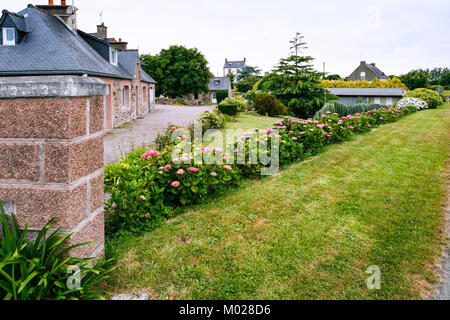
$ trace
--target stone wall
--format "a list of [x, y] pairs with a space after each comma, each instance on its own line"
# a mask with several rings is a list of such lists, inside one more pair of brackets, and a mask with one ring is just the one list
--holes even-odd
[[35, 232], [44, 226], [52, 218], [57, 218], [53, 228], [62, 228], [65, 234], [73, 233], [70, 244], [82, 242], [92, 242], [96, 244], [76, 249], [71, 253], [78, 256], [102, 256], [104, 248], [103, 177], [104, 97], [107, 93], [106, 84], [100, 79], [70, 76], [55, 76], [53, 77], [16, 77], [0, 78], [0, 198], [6, 205], [7, 213], [15, 213], [21, 228], [30, 223], [30, 232]]

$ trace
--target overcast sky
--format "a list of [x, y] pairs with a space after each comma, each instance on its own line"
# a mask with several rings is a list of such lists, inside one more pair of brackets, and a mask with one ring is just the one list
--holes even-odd
[[[405, 73], [416, 68], [450, 67], [450, 42], [448, 34], [450, 27], [450, 0], [377, 0], [373, 1], [353, 0], [320, 0], [312, 1], [290, 0], [102, 0], [74, 0], [78, 9], [78, 28], [87, 32], [95, 32], [100, 20], [100, 14], [103, 10], [103, 20], [108, 28], [108, 36], [122, 39], [129, 42], [129, 48], [139, 48], [141, 53], [155, 54], [171, 45], [181, 45], [198, 48], [210, 63], [210, 71], [223, 76], [224, 59], [241, 60], [246, 56], [248, 65], [258, 66], [265, 71], [270, 71], [280, 58], [287, 56], [290, 41], [297, 31], [304, 35], [309, 47], [306, 53], [314, 57], [316, 68], [322, 72], [324, 61], [328, 72], [348, 76], [358, 65], [361, 60], [376, 62], [377, 66], [388, 75]], [[19, 0], [11, 1], [1, 0], [0, 8], [18, 12], [29, 4], [47, 4], [48, 0]], [[54, 0], [55, 4], [60, 4], [59, 0]]]

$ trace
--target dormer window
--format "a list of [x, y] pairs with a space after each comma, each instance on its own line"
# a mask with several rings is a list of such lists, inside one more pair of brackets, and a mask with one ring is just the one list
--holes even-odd
[[2, 34], [3, 40], [3, 45], [8, 46], [12, 46], [16, 45], [15, 29], [13, 28], [3, 28]]
[[110, 63], [116, 66], [118, 65], [118, 53], [117, 49], [116, 49], [112, 47], [110, 47]]
[[216, 79], [215, 81], [214, 79], [214, 83], [217, 87], [217, 85], [220, 85], [220, 80]]

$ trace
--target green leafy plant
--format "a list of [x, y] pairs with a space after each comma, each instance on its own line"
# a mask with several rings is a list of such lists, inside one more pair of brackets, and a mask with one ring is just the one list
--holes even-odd
[[[186, 206], [204, 201], [227, 189], [240, 185], [240, 180], [260, 178], [263, 166], [260, 162], [248, 163], [250, 149], [259, 151], [260, 143], [255, 146], [249, 139], [253, 135], [267, 142], [268, 150], [264, 150], [269, 156], [274, 152], [280, 152], [280, 165], [284, 166], [318, 153], [327, 145], [348, 140], [355, 134], [365, 133], [383, 124], [393, 122], [411, 113], [410, 109], [383, 108], [375, 110], [342, 116], [328, 111], [317, 119], [303, 119], [288, 117], [274, 123], [274, 128], [267, 128], [267, 135], [262, 135], [256, 129], [242, 137], [242, 141], [235, 142], [232, 154], [226, 154], [219, 147], [212, 150], [202, 145], [196, 146], [191, 132], [173, 126], [167, 131], [166, 136], [179, 136], [173, 140], [164, 138], [165, 145], [160, 151], [139, 148], [117, 163], [105, 166], [105, 179], [106, 191], [111, 194], [106, 210], [108, 219], [107, 232], [111, 234], [115, 233], [130, 232], [137, 233], [154, 229], [167, 219], [177, 214]], [[279, 150], [272, 150], [270, 141], [275, 133], [273, 129], [278, 129]], [[217, 159], [197, 164], [192, 161], [196, 156], [201, 154], [203, 159]], [[243, 140], [245, 145], [245, 157], [240, 151], [239, 145]]]
[[229, 96], [229, 92], [226, 90], [218, 90], [220, 91], [216, 91], [216, 99], [218, 104], [219, 104]]
[[[94, 288], [99, 282], [107, 278], [112, 269], [106, 270], [105, 265], [111, 261], [99, 261], [95, 264], [93, 263], [96, 258], [85, 258], [67, 257], [71, 250], [91, 243], [84, 243], [71, 246], [66, 246], [71, 236], [60, 236], [61, 230], [59, 229], [48, 235], [53, 219], [40, 231], [34, 241], [27, 240], [29, 226], [27, 225], [24, 230], [20, 229], [14, 215], [11, 216], [11, 227], [0, 200], [0, 222], [2, 226], [3, 236], [0, 243], [0, 298], [7, 300], [104, 300], [104, 295], [109, 293], [105, 291]], [[70, 275], [68, 271], [70, 266], [76, 266], [80, 276], [80, 287], [69, 288]]]
[[277, 100], [276, 96], [264, 92], [260, 92], [255, 95], [253, 107], [258, 114], [272, 116], [283, 115], [287, 114], [287, 110], [286, 106]]
[[233, 104], [227, 104], [223, 103], [218, 106], [219, 111], [226, 115], [234, 117], [235, 116], [238, 114], [238, 106]]
[[429, 108], [432, 109], [436, 108], [443, 103], [441, 96], [437, 92], [430, 90], [422, 88], [421, 88], [408, 92], [405, 96], [405, 98], [416, 98], [421, 99], [426, 102]]
[[248, 103], [245, 99], [243, 95], [237, 94], [236, 94], [232, 97], [226, 98], [222, 103], [222, 104], [229, 105], [236, 105], [238, 109], [237, 111], [240, 112], [245, 112], [247, 109]]

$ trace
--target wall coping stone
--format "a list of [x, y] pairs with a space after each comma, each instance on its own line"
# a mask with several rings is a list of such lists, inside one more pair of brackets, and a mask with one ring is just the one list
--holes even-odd
[[102, 79], [76, 76], [31, 76], [29, 77], [0, 77], [0, 99], [27, 98], [55, 98], [80, 97], [103, 96], [107, 95], [107, 85]]

